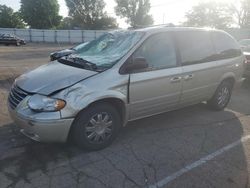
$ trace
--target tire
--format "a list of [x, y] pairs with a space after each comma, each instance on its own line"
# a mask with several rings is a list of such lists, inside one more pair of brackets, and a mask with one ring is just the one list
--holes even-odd
[[16, 46], [20, 46], [20, 42], [16, 42]]
[[92, 106], [80, 112], [75, 119], [72, 126], [73, 129], [71, 133], [74, 142], [81, 148], [93, 151], [96, 150], [100, 150], [110, 145], [114, 140], [117, 136], [122, 125], [121, 118], [119, 114], [115, 108], [111, 105], [107, 103], [100, 103]]
[[232, 93], [233, 87], [233, 83], [229, 81], [225, 80], [227, 81], [224, 81], [220, 84], [212, 98], [208, 101], [207, 102], [211, 109], [219, 111], [224, 110], [224, 109], [228, 104], [230, 101]]

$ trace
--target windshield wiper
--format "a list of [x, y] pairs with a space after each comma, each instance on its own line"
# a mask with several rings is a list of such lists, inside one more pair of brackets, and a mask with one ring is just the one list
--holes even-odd
[[74, 63], [80, 64], [84, 66], [84, 68], [91, 69], [91, 70], [95, 70], [95, 72], [98, 68], [97, 65], [82, 58], [78, 57], [68, 57], [74, 61]]
[[73, 57], [69, 56], [67, 57], [63, 57], [57, 60], [61, 63], [72, 66], [79, 68], [87, 69], [88, 70], [92, 70], [97, 72], [101, 72], [96, 69], [98, 69], [97, 65], [93, 63], [83, 59], [79, 57]]

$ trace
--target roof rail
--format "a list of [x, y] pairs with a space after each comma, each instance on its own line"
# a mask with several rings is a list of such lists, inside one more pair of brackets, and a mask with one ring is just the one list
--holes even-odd
[[164, 27], [174, 27], [176, 26], [172, 23], [167, 23], [169, 24], [164, 24], [150, 25], [147, 26], [143, 25], [137, 25], [133, 27], [129, 27], [128, 29], [132, 29], [130, 30], [137, 29], [149, 28], [154, 27], [161, 27], [159, 26]]

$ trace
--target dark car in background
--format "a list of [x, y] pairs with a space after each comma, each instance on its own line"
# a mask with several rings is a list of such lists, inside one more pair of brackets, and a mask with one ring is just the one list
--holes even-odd
[[54, 52], [50, 54], [50, 61], [53, 61], [61, 58], [75, 53], [80, 51], [87, 43], [88, 45], [88, 42], [87, 42], [80, 44], [74, 47], [67, 49], [62, 49], [64, 50]]
[[20, 38], [17, 36], [13, 34], [0, 34], [0, 44], [9, 45], [14, 45], [18, 46], [27, 44], [26, 43], [25, 40]]
[[249, 78], [250, 78], [250, 39], [244, 39], [240, 41], [239, 42], [239, 43], [242, 49], [243, 53], [244, 54], [246, 58], [245, 67], [244, 77]]

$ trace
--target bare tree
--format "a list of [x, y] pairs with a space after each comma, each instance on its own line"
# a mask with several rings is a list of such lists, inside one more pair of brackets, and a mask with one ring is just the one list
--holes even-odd
[[250, 0], [242, 0], [238, 5], [236, 4], [231, 4], [230, 9], [231, 12], [236, 19], [237, 20], [237, 24], [242, 28], [250, 28]]

